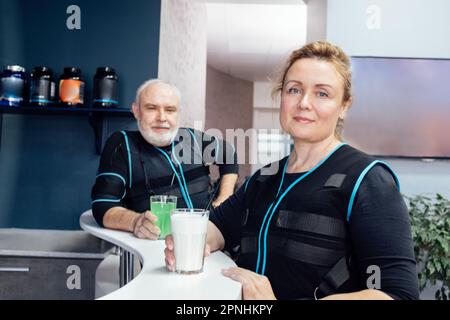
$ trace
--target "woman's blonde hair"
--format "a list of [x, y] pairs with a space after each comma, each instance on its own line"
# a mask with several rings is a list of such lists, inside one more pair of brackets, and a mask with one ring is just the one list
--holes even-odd
[[[326, 41], [315, 41], [307, 44], [301, 48], [292, 52], [284, 67], [278, 80], [272, 92], [272, 96], [279, 94], [283, 89], [287, 74], [289, 70], [296, 61], [307, 58], [315, 59], [329, 62], [333, 64], [336, 70], [341, 76], [344, 83], [344, 94], [342, 104], [351, 101], [352, 97], [352, 81], [351, 64], [349, 58], [340, 47], [334, 45]], [[339, 118], [335, 131], [335, 136], [340, 140], [342, 140], [342, 132], [344, 123], [343, 119]]]

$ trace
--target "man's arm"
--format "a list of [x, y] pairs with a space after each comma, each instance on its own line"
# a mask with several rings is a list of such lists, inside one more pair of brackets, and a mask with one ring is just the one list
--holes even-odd
[[[109, 210], [116, 207], [123, 207], [122, 201], [126, 191], [126, 188], [129, 183], [128, 160], [124, 146], [125, 140], [121, 132], [116, 132], [111, 135], [106, 142], [100, 158], [98, 172], [93, 186], [91, 191], [92, 205], [92, 210], [94, 217], [99, 225], [105, 227], [109, 227], [104, 225], [104, 221], [110, 219], [104, 219], [104, 217]], [[124, 228], [118, 228], [120, 231]], [[117, 220], [113, 220], [117, 223]]]
[[214, 163], [218, 166], [221, 179], [217, 196], [212, 203], [212, 207], [216, 207], [229, 198], [234, 192], [235, 188], [238, 178], [239, 168], [237, 154], [234, 146], [226, 141], [215, 138], [216, 143], [215, 154], [216, 158]]
[[233, 173], [229, 173], [222, 176], [217, 197], [216, 198], [212, 203], [213, 208], [218, 206], [234, 193], [234, 189], [237, 181], [238, 179], [238, 174]]
[[161, 230], [153, 223], [158, 219], [150, 211], [140, 214], [128, 209], [121, 207], [113, 207], [107, 211], [103, 217], [103, 224], [105, 228], [132, 232], [136, 237], [141, 238], [154, 240], [158, 239]]
[[124, 146], [125, 140], [120, 132], [116, 132], [107, 141], [101, 156], [97, 177], [91, 193], [92, 201], [92, 212], [98, 224], [106, 228], [131, 232], [137, 237], [142, 238], [156, 239], [160, 233], [159, 228], [152, 224], [158, 219], [149, 211], [141, 214], [123, 207], [123, 199], [126, 193], [126, 188], [129, 183], [128, 160]]
[[121, 207], [113, 207], [108, 210], [103, 217], [103, 224], [105, 228], [133, 232], [135, 227], [136, 223], [140, 216], [140, 214], [128, 209]]

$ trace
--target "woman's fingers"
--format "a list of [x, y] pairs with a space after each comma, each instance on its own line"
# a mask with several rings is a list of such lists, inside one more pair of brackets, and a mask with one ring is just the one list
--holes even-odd
[[172, 235], [168, 235], [167, 237], [166, 235], [165, 241], [166, 247], [164, 251], [165, 256], [165, 260], [166, 266], [169, 271], [173, 272], [175, 268], [175, 256], [173, 250], [173, 240]]
[[244, 300], [261, 299], [276, 299], [271, 286], [270, 282], [266, 276], [263, 276], [246, 269], [233, 267], [234, 268], [230, 268], [222, 270], [222, 273], [226, 276], [242, 284], [242, 291]]
[[165, 248], [164, 252], [165, 256], [165, 260], [166, 266], [169, 271], [174, 271], [175, 263], [175, 257], [172, 250], [170, 250], [167, 248]]
[[174, 246], [173, 245], [173, 236], [171, 235], [167, 235], [165, 239], [165, 243], [167, 248], [169, 248], [169, 250], [173, 250]]
[[239, 282], [243, 285], [248, 283], [251, 278], [246, 272], [247, 270], [240, 268], [233, 267], [235, 268], [230, 268], [222, 270], [222, 274], [234, 280]]
[[207, 244], [205, 245], [204, 256], [206, 257], [210, 255], [211, 254], [211, 250], [209, 245]]

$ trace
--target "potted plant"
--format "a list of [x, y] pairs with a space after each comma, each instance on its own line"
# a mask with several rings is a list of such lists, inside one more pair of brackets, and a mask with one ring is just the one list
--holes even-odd
[[450, 282], [450, 201], [441, 195], [437, 194], [432, 198], [422, 195], [411, 197], [405, 197], [408, 201], [412, 228], [412, 233], [415, 244], [414, 250], [418, 266], [418, 273], [420, 290], [422, 291], [427, 284], [435, 285], [440, 284], [435, 294], [435, 298], [439, 300], [448, 300], [450, 296], [449, 288]]

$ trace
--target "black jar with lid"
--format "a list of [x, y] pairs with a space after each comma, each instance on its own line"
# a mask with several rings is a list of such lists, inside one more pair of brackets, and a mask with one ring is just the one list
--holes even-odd
[[47, 106], [53, 104], [55, 101], [55, 96], [56, 86], [52, 69], [45, 67], [35, 67], [31, 75], [30, 96], [30, 103], [35, 106]]
[[0, 105], [16, 107], [24, 104], [26, 100], [25, 99], [27, 95], [27, 76], [25, 72], [25, 68], [17, 65], [12, 65], [6, 67], [0, 75]]
[[64, 68], [64, 72], [60, 78], [59, 87], [59, 98], [61, 103], [66, 106], [76, 107], [80, 107], [84, 105], [84, 97], [85, 83], [79, 68], [70, 67]]
[[98, 67], [94, 79], [93, 102], [94, 107], [99, 108], [105, 108], [118, 107], [118, 77], [114, 69], [110, 67]]

